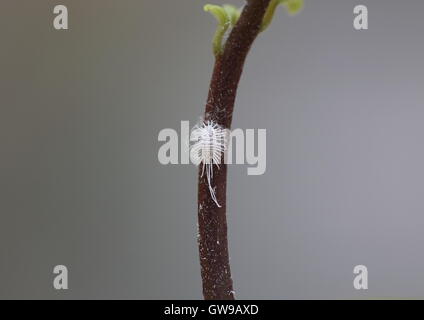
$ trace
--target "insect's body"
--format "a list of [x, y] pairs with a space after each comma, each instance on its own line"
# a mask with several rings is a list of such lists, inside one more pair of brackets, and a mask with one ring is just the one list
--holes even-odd
[[215, 191], [212, 186], [213, 172], [213, 166], [215, 165], [218, 169], [221, 162], [222, 153], [226, 150], [226, 141], [227, 139], [226, 130], [213, 121], [209, 121], [205, 122], [203, 121], [194, 128], [191, 134], [190, 140], [195, 142], [191, 147], [190, 155], [193, 163], [197, 165], [202, 164], [202, 177], [205, 171], [206, 171], [207, 180], [209, 185], [209, 188], [212, 198], [219, 208], [220, 206], [216, 198]]

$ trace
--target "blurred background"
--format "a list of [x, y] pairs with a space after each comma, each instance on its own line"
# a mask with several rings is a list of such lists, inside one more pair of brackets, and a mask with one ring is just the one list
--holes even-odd
[[[202, 295], [196, 236], [197, 170], [191, 165], [160, 165], [157, 159], [159, 131], [165, 128], [179, 129], [182, 119], [194, 123], [202, 116], [213, 64], [211, 43], [216, 21], [201, 9], [208, 1], [72, 0], [1, 0], [0, 11], [0, 299], [200, 299]], [[244, 165], [232, 165], [229, 171], [228, 204], [229, 238], [232, 272], [237, 299], [424, 298], [424, 156], [423, 23], [424, 1], [374, 1], [305, 0], [305, 10], [292, 18], [280, 7], [270, 28], [256, 40], [247, 60], [236, 101], [233, 128], [267, 128], [267, 172], [261, 176], [248, 176]], [[369, 31], [356, 31], [353, 27], [353, 8], [360, 3], [369, 6]], [[61, 263], [69, 268], [69, 291], [53, 289], [53, 267]], [[69, 31], [53, 29], [53, 7], [58, 4], [66, 5], [69, 11]], [[368, 266], [369, 290], [353, 289], [353, 266], [361, 264]], [[240, 7], [245, 1], [227, 0]]]

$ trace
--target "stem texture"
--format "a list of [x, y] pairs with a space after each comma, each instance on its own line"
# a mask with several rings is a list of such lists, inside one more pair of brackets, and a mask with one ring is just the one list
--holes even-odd
[[[202, 168], [199, 166], [198, 192], [199, 250], [204, 299], [210, 299], [229, 300], [234, 299], [233, 285], [229, 261], [227, 232], [226, 203], [227, 168], [223, 162], [219, 167], [214, 166], [212, 186], [216, 188], [216, 197], [221, 207], [218, 207], [211, 197], [206, 175], [202, 175]], [[217, 55], [210, 85], [205, 114], [205, 120], [212, 120], [227, 129], [231, 128], [232, 119], [237, 89], [246, 57], [253, 42], [259, 33], [264, 15], [271, 0], [249, 0], [246, 5], [240, 17], [230, 34], [225, 44], [224, 50], [221, 55]]]

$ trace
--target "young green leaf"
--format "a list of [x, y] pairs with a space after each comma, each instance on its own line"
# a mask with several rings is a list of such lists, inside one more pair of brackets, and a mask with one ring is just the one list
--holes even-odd
[[228, 15], [225, 9], [221, 6], [208, 4], [204, 6], [204, 11], [209, 12], [214, 16], [218, 23], [218, 25], [214, 35], [212, 43], [213, 43], [213, 51], [216, 57], [222, 53], [222, 40], [224, 35], [231, 23]]
[[218, 25], [213, 38], [213, 51], [216, 56], [222, 54], [223, 48], [222, 40], [226, 32], [230, 26], [233, 27], [237, 22], [240, 16], [240, 10], [234, 6], [230, 5], [223, 5], [222, 7], [217, 5], [208, 4], [204, 6], [204, 11], [209, 12], [214, 16], [218, 23]]
[[302, 9], [304, 4], [302, 0], [271, 0], [271, 1], [267, 9], [263, 19], [262, 25], [260, 30], [261, 32], [267, 29], [270, 24], [271, 23], [275, 13], [277, 6], [281, 4], [285, 6], [287, 11], [290, 15], [293, 15], [297, 13]]

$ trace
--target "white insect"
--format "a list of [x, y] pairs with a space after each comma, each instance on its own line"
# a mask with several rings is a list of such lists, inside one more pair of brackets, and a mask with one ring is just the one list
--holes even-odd
[[216, 199], [215, 188], [212, 187], [213, 171], [213, 166], [216, 165], [218, 169], [221, 162], [221, 157], [226, 148], [226, 141], [227, 139], [226, 130], [213, 121], [201, 121], [201, 123], [195, 126], [192, 131], [190, 138], [190, 140], [195, 142], [191, 147], [190, 153], [191, 159], [194, 164], [199, 165], [202, 163], [202, 177], [205, 170], [211, 196], [218, 207], [221, 207]]

